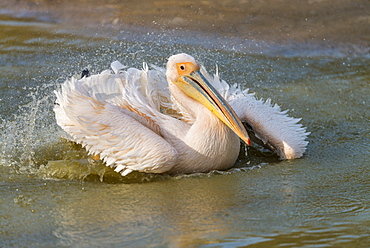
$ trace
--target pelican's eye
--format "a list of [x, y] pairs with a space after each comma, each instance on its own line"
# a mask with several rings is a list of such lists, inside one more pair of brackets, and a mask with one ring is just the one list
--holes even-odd
[[181, 63], [177, 63], [176, 66], [177, 71], [179, 75], [189, 75], [191, 72], [199, 70], [199, 65], [195, 64], [191, 62], [183, 62]]

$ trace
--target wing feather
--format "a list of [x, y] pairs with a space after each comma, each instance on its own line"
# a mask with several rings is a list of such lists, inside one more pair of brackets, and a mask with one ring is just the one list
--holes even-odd
[[243, 95], [230, 102], [230, 104], [242, 121], [247, 123], [250, 127], [250, 131], [254, 133], [255, 137], [261, 141], [265, 145], [277, 153], [281, 159], [292, 159], [301, 157], [305, 151], [308, 143], [306, 139], [309, 134], [303, 126], [298, 123], [301, 119], [287, 116], [287, 111], [282, 111], [278, 104], [272, 105], [270, 100], [264, 101], [260, 99], [256, 99], [253, 94], [249, 94], [245, 92]]
[[170, 169], [177, 162], [177, 152], [160, 134], [160, 129], [152, 118], [158, 117], [155, 101], [155, 96], [151, 95], [151, 98], [146, 98], [141, 94], [155, 94], [150, 90], [145, 90], [145, 79], [142, 71], [134, 69], [126, 72], [120, 71], [119, 74], [112, 74], [109, 70], [97, 75], [78, 80], [74, 79], [68, 80], [63, 84], [61, 90], [56, 92], [57, 100], [54, 110], [56, 114], [57, 123], [68, 133], [72, 136], [74, 141], [83, 145], [90, 154], [99, 154], [105, 163], [124, 175], [134, 171], [161, 173]]

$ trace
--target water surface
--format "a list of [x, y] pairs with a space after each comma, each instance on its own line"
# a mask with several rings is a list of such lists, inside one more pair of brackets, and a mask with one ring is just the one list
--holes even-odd
[[[187, 35], [188, 40], [174, 31], [147, 35], [120, 31], [113, 35], [112, 29], [102, 36], [77, 27], [70, 27], [51, 18], [24, 17], [11, 14], [0, 15], [0, 130], [0, 196], [0, 247], [99, 247], [103, 246], [134, 247], [364, 247], [370, 246], [369, 157], [369, 132], [370, 60], [366, 52], [354, 54], [317, 49], [313, 46], [303, 51], [298, 48], [288, 50], [273, 46], [263, 53], [259, 48], [267, 45], [258, 43], [254, 51], [224, 43], [228, 38], [217, 39]], [[293, 116], [303, 118], [302, 123], [311, 133], [307, 152], [303, 158], [290, 161], [279, 161], [276, 157], [252, 147], [248, 151], [248, 157], [241, 156], [234, 168], [228, 171], [175, 177], [150, 175], [135, 173], [124, 179], [101, 164], [93, 162], [79, 146], [65, 140], [65, 133], [56, 125], [52, 109], [55, 98], [53, 92], [68, 77], [79, 74], [85, 67], [96, 73], [108, 68], [111, 61], [118, 60], [129, 66], [141, 67], [143, 62], [164, 66], [168, 56], [179, 52], [189, 52], [213, 72], [217, 63], [222, 78], [229, 82], [238, 82], [263, 99], [270, 98]]]

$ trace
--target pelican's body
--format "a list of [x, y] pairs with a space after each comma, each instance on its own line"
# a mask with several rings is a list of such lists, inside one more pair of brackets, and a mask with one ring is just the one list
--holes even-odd
[[238, 156], [240, 148], [240, 138], [249, 144], [249, 137], [240, 121], [246, 122], [259, 141], [267, 145], [283, 159], [290, 159], [302, 156], [308, 142], [304, 140], [308, 134], [295, 118], [288, 117], [278, 106], [256, 99], [251, 95], [235, 86], [231, 87], [216, 76], [211, 78], [205, 70], [200, 68], [194, 58], [186, 54], [170, 56], [166, 70], [159, 68], [139, 70], [132, 68], [125, 70], [119, 62], [112, 63], [113, 71], [105, 71], [100, 74], [78, 80], [73, 78], [64, 83], [60, 91], [56, 92], [57, 100], [54, 110], [56, 114], [57, 123], [71, 136], [74, 141], [83, 145], [92, 154], [97, 154], [110, 166], [123, 175], [136, 171], [152, 173], [167, 173], [174, 174], [183, 173], [206, 172], [213, 170], [224, 170], [232, 167]]

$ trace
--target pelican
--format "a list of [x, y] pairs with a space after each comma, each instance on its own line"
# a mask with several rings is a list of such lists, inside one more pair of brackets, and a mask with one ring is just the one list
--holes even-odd
[[300, 119], [290, 117], [277, 105], [273, 105], [268, 101], [258, 100], [246, 90], [242, 90], [237, 84], [231, 85], [220, 79], [218, 73], [213, 76], [209, 75], [203, 66], [199, 65], [193, 57], [187, 54], [182, 53], [169, 57], [166, 69], [154, 66], [150, 70], [146, 63], [143, 69], [127, 68], [117, 61], [111, 64], [112, 70], [106, 70], [99, 74], [78, 79], [74, 78], [67, 80], [55, 94], [57, 98], [54, 108], [57, 124], [69, 134], [71, 140], [82, 145], [92, 155], [98, 155], [106, 164], [124, 176], [134, 171], [153, 173], [183, 174], [207, 172], [214, 170], [227, 170], [233, 166], [239, 154], [241, 140], [250, 145], [250, 139], [272, 150], [284, 160], [302, 157], [308, 143], [306, 129], [299, 123]]

